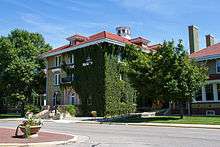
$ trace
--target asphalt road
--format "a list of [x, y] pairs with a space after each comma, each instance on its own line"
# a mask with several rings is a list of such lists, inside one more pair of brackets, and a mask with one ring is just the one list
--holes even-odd
[[[220, 130], [210, 129], [185, 128], [179, 128], [159, 127], [137, 126], [116, 125], [96, 124], [91, 124], [69, 123], [57, 123], [49, 122], [44, 124], [42, 130], [48, 130], [52, 131], [63, 132], [79, 135], [79, 142], [72, 144], [58, 145], [60, 146], [83, 147], [220, 147]], [[15, 127], [17, 124], [13, 122], [0, 122], [0, 126]]]

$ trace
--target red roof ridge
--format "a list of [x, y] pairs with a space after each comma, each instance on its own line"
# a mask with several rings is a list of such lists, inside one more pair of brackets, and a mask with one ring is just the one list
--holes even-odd
[[[133, 39], [130, 39], [130, 40], [126, 38], [110, 32], [104, 31], [101, 32], [97, 33], [87, 37], [77, 34], [74, 35], [68, 38], [70, 38], [76, 36], [82, 37], [87, 39], [85, 39], [85, 40], [76, 45], [65, 45], [48, 51], [48, 53], [54, 52], [65, 49], [69, 47], [72, 47], [80, 45], [91, 42], [101, 39], [109, 39], [120, 42], [128, 44], [133, 44], [131, 40]], [[155, 45], [147, 46], [151, 49], [155, 49], [154, 50], [160, 45], [156, 44]], [[139, 39], [144, 39], [146, 38], [140, 36], [136, 38], [132, 38], [134, 39], [141, 38]], [[145, 39], [148, 41], [150, 40]]]
[[53, 52], [64, 49], [70, 47], [69, 43], [68, 45], [64, 45], [56, 48], [54, 49], [49, 50], [48, 53]]

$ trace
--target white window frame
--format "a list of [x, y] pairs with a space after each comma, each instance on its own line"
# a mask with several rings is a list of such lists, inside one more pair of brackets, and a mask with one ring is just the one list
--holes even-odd
[[55, 67], [59, 67], [61, 64], [61, 55], [59, 55], [55, 57]]
[[72, 55], [69, 55], [69, 64], [74, 64], [75, 62], [74, 58], [74, 54], [70, 54]]
[[119, 76], [119, 80], [122, 81], [123, 80], [122, 75], [121, 73]]
[[70, 100], [72, 105], [75, 105], [76, 103], [76, 93], [75, 92], [71, 94], [70, 99], [72, 100]]
[[81, 65], [86, 66], [93, 64], [93, 62], [90, 56], [86, 56], [88, 57], [86, 58], [84, 63]]
[[54, 76], [54, 85], [60, 85], [61, 80], [59, 72], [58, 74], [57, 72]]
[[72, 82], [74, 79], [74, 75], [75, 77], [74, 73], [71, 74]]
[[218, 71], [218, 62], [220, 65], [220, 61], [216, 61], [216, 73], [220, 73], [220, 71]]
[[121, 63], [122, 61], [122, 53], [120, 51], [117, 56], [118, 63]]

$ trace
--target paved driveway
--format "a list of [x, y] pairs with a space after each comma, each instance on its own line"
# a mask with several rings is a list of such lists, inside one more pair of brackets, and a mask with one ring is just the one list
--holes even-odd
[[[44, 124], [43, 129], [46, 130], [50, 130], [54, 131], [71, 133], [80, 136], [80, 141], [75, 144], [61, 145], [59, 146], [88, 147], [220, 147], [220, 130], [208, 129], [181, 128], [156, 127], [138, 126], [115, 125], [97, 124], [91, 124], [69, 123], [59, 123], [49, 122]], [[7, 126], [12, 127], [17, 125], [13, 122], [0, 122], [0, 126]]]

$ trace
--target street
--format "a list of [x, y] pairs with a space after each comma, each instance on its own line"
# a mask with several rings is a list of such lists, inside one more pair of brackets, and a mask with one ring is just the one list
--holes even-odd
[[[210, 129], [183, 128], [161, 127], [137, 126], [116, 125], [98, 124], [93, 124], [71, 123], [62, 123], [46, 122], [43, 126], [42, 130], [70, 133], [75, 135], [79, 135], [79, 142], [71, 144], [60, 145], [58, 146], [89, 147], [148, 147], [220, 147], [220, 130]], [[0, 126], [11, 127], [16, 127], [17, 123], [13, 122], [0, 122]]]

